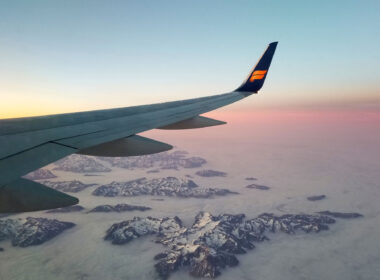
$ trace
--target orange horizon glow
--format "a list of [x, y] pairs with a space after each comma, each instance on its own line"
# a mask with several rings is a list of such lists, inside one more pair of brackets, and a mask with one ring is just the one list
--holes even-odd
[[246, 110], [236, 111], [215, 111], [204, 114], [205, 116], [223, 121], [240, 123], [265, 122], [271, 123], [275, 122], [280, 123], [305, 123], [309, 122], [318, 123], [324, 123], [329, 124], [339, 122], [339, 123], [346, 122], [352, 123], [353, 122], [371, 122], [380, 123], [380, 112], [376, 111], [360, 110], [335, 110], [331, 109], [325, 110], [318, 110], [312, 109], [308, 110], [304, 109], [295, 109], [291, 110], [287, 109], [278, 110], [270, 109], [262, 109], [260, 110], [254, 110], [250, 111]]
[[[318, 108], [320, 109], [311, 108], [240, 108], [236, 106], [234, 107], [217, 109], [217, 110], [204, 114], [202, 114], [211, 118], [219, 119], [228, 118], [234, 121], [244, 121], [253, 118], [258, 120], [273, 121], [277, 121], [281, 120], [286, 121], [295, 121], [299, 122], [312, 120], [323, 121], [335, 120], [348, 121], [356, 120], [357, 121], [380, 121], [380, 111], [376, 110], [355, 108]], [[67, 106], [53, 107], [41, 105], [40, 107], [28, 106], [24, 104], [6, 112], [1, 112], [0, 119], [18, 118], [40, 116], [89, 111], [104, 109], [110, 109], [99, 106], [92, 108], [89, 106], [76, 108], [79, 110], [73, 110], [73, 107], [67, 104]]]
[[[234, 121], [245, 122], [246, 120], [263, 121], [292, 121], [296, 122], [315, 121], [321, 122], [338, 121], [380, 121], [380, 111], [377, 107], [371, 108], [352, 107], [348, 105], [344, 106], [307, 108], [299, 106], [289, 107], [265, 108], [259, 107], [248, 108], [245, 106], [237, 105], [221, 108], [203, 115], [213, 118], [223, 120], [227, 119]], [[27, 102], [12, 106], [9, 110], [5, 111], [2, 109], [0, 113], [0, 119], [18, 118], [40, 116], [79, 112], [105, 109], [109, 109], [113, 107], [103, 107], [102, 104], [96, 104], [90, 103], [85, 106], [69, 102], [61, 102], [61, 106], [54, 106], [48, 102], [39, 104], [39, 106], [32, 106], [31, 102]], [[132, 104], [129, 106], [134, 106], [137, 104]]]

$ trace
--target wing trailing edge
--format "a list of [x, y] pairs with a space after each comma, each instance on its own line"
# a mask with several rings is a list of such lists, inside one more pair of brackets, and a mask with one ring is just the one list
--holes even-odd
[[192, 118], [181, 121], [168, 125], [160, 127], [157, 129], [171, 130], [192, 129], [198, 128], [202, 128], [226, 124], [226, 122], [221, 121], [201, 116], [197, 116]]

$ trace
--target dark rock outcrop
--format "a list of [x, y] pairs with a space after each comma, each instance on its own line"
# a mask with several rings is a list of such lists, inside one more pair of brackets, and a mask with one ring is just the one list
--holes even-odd
[[322, 215], [326, 215], [331, 216], [337, 218], [349, 219], [352, 218], [358, 218], [363, 217], [363, 215], [359, 213], [347, 213], [339, 212], [323, 211], [319, 211], [321, 212], [316, 212]]
[[203, 188], [198, 186], [193, 180], [181, 179], [174, 177], [166, 177], [164, 178], [160, 178], [149, 180], [146, 178], [142, 178], [131, 181], [123, 182], [113, 182], [109, 184], [98, 187], [93, 191], [93, 195], [110, 197], [121, 196], [136, 196], [143, 195], [166, 196], [172, 197], [173, 196], [187, 198], [191, 197], [198, 198], [211, 198], [215, 196], [221, 196], [229, 194], [236, 194], [228, 189], [210, 188]]
[[197, 171], [195, 174], [202, 177], [226, 177], [227, 175], [227, 173], [219, 171], [211, 170], [199, 170], [201, 171]]
[[147, 174], [152, 173], [157, 173], [161, 172], [157, 169], [151, 169], [153, 170], [149, 170], [145, 173], [149, 173]]
[[311, 196], [307, 197], [307, 200], [312, 201], [316, 201], [321, 200], [326, 198], [326, 195], [314, 195], [316, 196]]
[[144, 211], [151, 210], [151, 208], [150, 207], [140, 206], [125, 204], [118, 204], [114, 206], [110, 205], [100, 205], [96, 207], [89, 211], [89, 213], [92, 212], [118, 212], [118, 213], [130, 211]]
[[75, 224], [70, 222], [64, 222], [53, 219], [39, 218], [28, 217], [25, 219], [10, 219], [0, 220], [0, 241], [3, 240], [10, 239], [13, 246], [24, 247], [32, 246], [41, 244], [53, 238], [61, 233], [65, 230], [71, 228], [75, 226]]
[[74, 181], [59, 181], [55, 182], [51, 181], [43, 181], [42, 184], [43, 184], [54, 189], [65, 192], [69, 192], [76, 193], [81, 191], [89, 187], [96, 186], [96, 184], [85, 184], [80, 181], [76, 180], [72, 180]]
[[192, 227], [186, 228], [178, 217], [170, 218], [155, 218], [149, 217], [145, 218], [137, 217], [111, 226], [108, 230], [104, 239], [118, 245], [127, 243], [145, 235], [156, 235], [156, 241], [165, 246], [166, 250], [153, 257], [157, 261], [155, 268], [159, 276], [164, 279], [168, 278], [171, 273], [182, 267], [188, 267], [191, 276], [213, 278], [220, 274], [222, 269], [238, 265], [237, 254], [242, 254], [255, 247], [254, 243], [261, 242], [268, 239], [265, 232], [283, 232], [289, 234], [294, 234], [299, 231], [308, 233], [328, 230], [328, 225], [336, 222], [333, 218], [321, 215], [290, 215], [276, 216], [272, 214], [264, 213], [253, 219], [246, 219], [244, 214], [231, 215], [225, 214], [214, 216], [206, 212], [201, 212], [196, 216]]
[[254, 177], [248, 177], [246, 178], [245, 179], [245, 180], [250, 181], [255, 181], [258, 179]]
[[270, 188], [270, 187], [263, 185], [255, 184], [251, 184], [245, 187], [251, 189], [265, 190], [269, 190]]
[[79, 212], [84, 210], [85, 208], [79, 205], [74, 205], [70, 206], [61, 208], [54, 209], [46, 211], [46, 213], [64, 213]]

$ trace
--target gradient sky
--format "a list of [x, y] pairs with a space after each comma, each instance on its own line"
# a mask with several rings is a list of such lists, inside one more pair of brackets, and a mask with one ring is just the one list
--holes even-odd
[[380, 19], [380, 1], [374, 1], [203, 1], [47, 1], [4, 1], [0, 2], [0, 118], [28, 116], [126, 106], [189, 98], [232, 91], [241, 83], [269, 42], [280, 41], [265, 85], [260, 94], [226, 109], [239, 111], [264, 109], [277, 110], [281, 109], [300, 110], [319, 109], [380, 111]]

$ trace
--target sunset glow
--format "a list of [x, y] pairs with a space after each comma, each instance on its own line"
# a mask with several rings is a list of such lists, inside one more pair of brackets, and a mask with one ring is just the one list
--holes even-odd
[[[166, 1], [151, 4], [149, 9], [139, 1], [121, 1], [116, 5], [107, 5], [98, 1], [91, 7], [84, 2], [47, 3], [43, 1], [7, 1], [0, 10], [0, 96], [0, 118], [20, 117], [92, 110], [162, 102], [224, 93], [235, 89], [246, 77], [267, 44], [275, 40], [280, 42], [269, 73], [256, 73], [256, 79], [266, 74], [266, 82], [259, 94], [227, 108], [234, 111], [276, 110], [305, 111], [318, 109], [363, 111], [378, 112], [380, 105], [379, 62], [380, 58], [378, 33], [379, 25], [377, 8], [370, 9], [353, 1], [345, 1], [343, 6], [337, 2], [318, 2], [306, 4], [300, 1], [257, 5], [253, 2], [233, 3], [202, 2], [202, 10], [190, 3]], [[253, 26], [260, 26], [251, 37]]]

